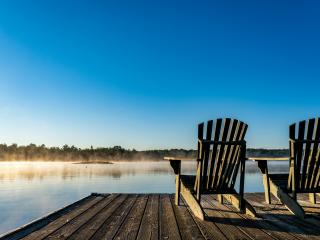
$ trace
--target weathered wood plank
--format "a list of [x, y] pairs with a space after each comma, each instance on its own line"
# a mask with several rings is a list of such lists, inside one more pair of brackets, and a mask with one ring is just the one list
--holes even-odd
[[160, 239], [170, 239], [179, 240], [181, 239], [178, 227], [176, 220], [170, 200], [170, 198], [168, 194], [163, 194], [161, 195], [160, 196], [160, 214], [159, 223]]
[[246, 194], [246, 196], [247, 200], [251, 202], [254, 206], [258, 214], [261, 218], [257, 219], [259, 225], [265, 225], [267, 226], [263, 228], [267, 230], [268, 231], [276, 231], [278, 230], [280, 234], [285, 234], [284, 237], [277, 237], [280, 239], [304, 239], [304, 240], [308, 239], [308, 236], [301, 232], [297, 227], [290, 224], [275, 217], [275, 214], [280, 214], [278, 211], [277, 205], [273, 204], [266, 204], [262, 202], [253, 194]]
[[[280, 239], [297, 239], [297, 238], [290, 234], [282, 231], [281, 228], [272, 225], [260, 218], [251, 217], [251, 216], [247, 214], [238, 213], [236, 214], [240, 217], [234, 218], [231, 219], [236, 219], [240, 222], [239, 227], [249, 234], [255, 239], [262, 238], [260, 239], [265, 239], [264, 234], [271, 236], [267, 238]], [[222, 206], [217, 203], [213, 200], [210, 200], [211, 204], [216, 204], [218, 209], [220, 209], [225, 212], [232, 214], [234, 214], [236, 209], [233, 205], [227, 204]], [[265, 233], [261, 234], [261, 231]], [[212, 196], [210, 199], [213, 198]]]
[[275, 216], [275, 214], [282, 214], [280, 210], [278, 210], [277, 205], [276, 203], [275, 205], [275, 201], [273, 198], [273, 204], [267, 204], [267, 205], [259, 201], [255, 196], [251, 195], [250, 196], [246, 198], [254, 205], [257, 212], [261, 218], [262, 221], [271, 225], [274, 227], [279, 228], [281, 232], [282, 231], [286, 233], [291, 234], [293, 238], [297, 239], [301, 239], [305, 240], [308, 239], [308, 235], [303, 232], [301, 232], [299, 228], [285, 221], [283, 221]]
[[[298, 238], [295, 236], [283, 231], [279, 226], [270, 224], [269, 222], [264, 220], [261, 218], [254, 218], [246, 214], [240, 214], [238, 215], [250, 222], [252, 222], [248, 225], [251, 225], [253, 221], [255, 225], [254, 228], [260, 229], [275, 239], [280, 239], [293, 240]], [[227, 208], [233, 211], [236, 209], [231, 205], [225, 205]]]
[[[273, 201], [274, 203], [268, 206], [261, 204], [262, 199], [260, 194], [250, 194], [250, 201], [257, 207], [258, 206], [262, 207], [264, 212], [261, 215], [262, 218], [272, 220], [277, 222], [277, 224], [282, 226], [284, 231], [293, 233], [300, 238], [307, 239], [319, 239], [320, 235], [319, 230], [314, 227], [309, 225], [309, 223], [306, 223], [306, 218], [303, 220], [293, 215], [286, 209], [284, 205], [279, 202], [274, 198]], [[269, 208], [272, 211], [268, 211]]]
[[116, 210], [122, 206], [126, 206], [125, 201], [128, 196], [125, 194], [121, 194], [120, 196], [110, 203], [107, 207], [103, 209], [79, 228], [79, 229], [70, 236], [69, 235], [68, 240], [87, 239], [91, 239], [91, 238], [102, 225], [110, 218], [115, 215]]
[[153, 194], [154, 195], [150, 195], [144, 214], [142, 219], [140, 228], [138, 234], [137, 239], [145, 240], [148, 239], [158, 239], [159, 237], [159, 195]]
[[[174, 213], [177, 221], [179, 230], [181, 235], [181, 238], [184, 240], [201, 239], [205, 239], [202, 234], [198, 226], [194, 221], [183, 201], [182, 200], [182, 204], [179, 206], [173, 206]], [[171, 196], [171, 203], [173, 203], [173, 199]]]
[[304, 221], [289, 213], [285, 206], [272, 196], [273, 204], [265, 204], [263, 194], [249, 193], [244, 197], [252, 204], [261, 218], [254, 218], [242, 213], [237, 212], [234, 206], [227, 204], [223, 205], [212, 195], [203, 195], [201, 203], [205, 211], [206, 220], [201, 220], [194, 215], [189, 207], [182, 198], [181, 206], [174, 205], [174, 194], [148, 195], [139, 194], [101, 195], [92, 196], [88, 201], [84, 201], [74, 209], [64, 212], [64, 215], [51, 222], [42, 228], [35, 231], [29, 235], [27, 239], [89, 239], [93, 240], [106, 239], [191, 239], [285, 239], [294, 240], [298, 239], [309, 240], [320, 239], [320, 204], [313, 204], [308, 201], [308, 194], [298, 194], [298, 200], [308, 215]]
[[114, 239], [126, 239], [131, 240], [136, 239], [144, 212], [148, 201], [148, 195], [139, 195], [139, 196], [133, 207], [127, 216], [125, 220], [119, 229]]
[[0, 238], [2, 240], [6, 240], [8, 239], [13, 240], [20, 239], [31, 234], [36, 231], [41, 230], [41, 229], [59, 218], [83, 205], [95, 199], [97, 197], [95, 196], [90, 195], [65, 207], [36, 220], [35, 220], [30, 223], [16, 229], [8, 233], [1, 235]]
[[[203, 199], [202, 203], [206, 211], [207, 217], [207, 221], [203, 224], [205, 224], [207, 229], [212, 229], [214, 230], [216, 226], [224, 235], [227, 239], [235, 240], [238, 239], [248, 239], [249, 237], [240, 230], [237, 226], [232, 224], [230, 220], [224, 216], [220, 210], [210, 204], [208, 200], [208, 196], [204, 196]], [[217, 230], [215, 230], [213, 234], [214, 237], [214, 235]]]
[[93, 206], [90, 210], [91, 211], [87, 211], [73, 219], [67, 224], [63, 226], [59, 229], [51, 234], [47, 237], [44, 239], [65, 239], [72, 235], [74, 232], [78, 230], [81, 226], [87, 222], [103, 209], [115, 199], [120, 195], [117, 194], [112, 194], [105, 198], [97, 204]]
[[119, 229], [129, 213], [137, 199], [138, 195], [132, 194], [131, 194], [116, 210], [112, 215], [112, 216], [105, 220], [105, 221], [96, 232], [90, 239], [92, 240], [109, 239], [113, 239]]
[[[235, 212], [235, 207], [231, 208], [229, 208], [215, 200], [212, 196], [205, 196], [208, 198], [204, 199], [208, 203], [210, 207], [217, 209], [222, 215], [222, 216], [230, 221], [230, 223], [237, 227], [244, 233], [248, 236], [253, 239], [272, 239], [272, 237], [267, 233], [261, 230], [253, 219], [255, 218], [246, 218], [242, 217], [239, 213]], [[245, 215], [247, 214], [242, 214]]]
[[87, 211], [93, 206], [105, 198], [101, 196], [97, 196], [97, 197], [92, 198], [92, 200], [82, 205], [70, 212], [61, 216], [61, 217], [50, 223], [44, 227], [38, 230], [33, 232], [24, 238], [22, 239], [25, 240], [42, 239], [46, 237], [69, 222], [73, 219], [81, 214], [86, 211]]

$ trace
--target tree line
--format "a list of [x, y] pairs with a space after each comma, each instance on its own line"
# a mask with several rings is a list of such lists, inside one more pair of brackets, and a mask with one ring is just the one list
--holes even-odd
[[[148, 160], [157, 161], [162, 160], [164, 156], [176, 156], [190, 158], [195, 158], [197, 153], [196, 150], [176, 149], [148, 150], [138, 151], [134, 149], [126, 149], [120, 146], [107, 147], [87, 148], [78, 148], [74, 146], [65, 145], [61, 147], [48, 147], [43, 144], [42, 145], [30, 144], [25, 146], [14, 144], [9, 145], [5, 144], [0, 144], [0, 161], [122, 161], [137, 161]], [[247, 151], [247, 156], [270, 156], [277, 157], [288, 156], [288, 149], [253, 149], [249, 148]]]

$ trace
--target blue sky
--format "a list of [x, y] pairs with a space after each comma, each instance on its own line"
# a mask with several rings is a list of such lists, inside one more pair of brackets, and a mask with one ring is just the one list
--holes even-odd
[[288, 146], [288, 124], [299, 120], [319, 116], [320, 106], [320, 4], [315, 1], [119, 1], [18, 1], [0, 1], [0, 142], [26, 144], [31, 142], [50, 146], [75, 145], [80, 147], [121, 145], [127, 148], [145, 149], [158, 148], [194, 148], [196, 141], [196, 126], [199, 122], [220, 117], [234, 117], [249, 123], [247, 142], [250, 147], [280, 148]]

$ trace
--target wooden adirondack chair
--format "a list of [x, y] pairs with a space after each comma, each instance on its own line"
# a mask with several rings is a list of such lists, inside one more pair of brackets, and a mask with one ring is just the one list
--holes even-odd
[[[170, 163], [176, 175], [176, 187], [175, 204], [179, 205], [180, 192], [187, 204], [188, 204], [194, 215], [203, 220], [204, 218], [204, 213], [200, 204], [201, 194], [218, 194], [218, 199], [222, 204], [224, 196], [227, 200], [239, 210], [253, 216], [257, 215], [254, 209], [243, 197], [244, 189], [244, 178], [246, 154], [246, 143], [244, 139], [247, 129], [247, 124], [235, 119], [226, 118], [226, 119], [216, 119], [214, 130], [212, 120], [207, 122], [205, 140], [204, 137], [204, 130], [205, 124], [201, 122], [198, 126], [198, 143], [197, 170], [196, 175], [191, 176], [180, 174], [181, 164], [182, 158], [165, 157]], [[240, 169], [240, 188], [238, 194], [234, 188], [239, 169]]]
[[290, 152], [289, 165], [290, 169], [288, 174], [269, 174], [268, 171], [267, 160], [257, 159], [258, 165], [264, 176], [265, 199], [267, 203], [271, 203], [270, 192], [282, 202], [292, 213], [301, 218], [305, 218], [305, 213], [302, 207], [297, 203], [297, 193], [309, 193], [309, 198], [312, 203], [316, 203], [316, 194], [320, 194], [320, 144], [320, 118], [315, 119], [311, 119], [290, 125], [289, 130], [289, 148]]

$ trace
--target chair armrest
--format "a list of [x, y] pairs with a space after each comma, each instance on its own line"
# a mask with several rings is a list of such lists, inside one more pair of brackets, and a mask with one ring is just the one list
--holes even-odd
[[196, 159], [192, 158], [178, 157], [170, 157], [166, 156], [165, 155], [164, 160], [173, 161], [192, 161], [193, 159], [193, 161]]
[[[176, 157], [164, 157], [164, 160], [168, 160], [169, 161], [171, 166], [174, 171], [175, 174], [178, 175], [180, 174], [181, 170], [181, 161], [189, 161], [193, 160], [193, 161], [196, 159], [192, 158], [188, 158]], [[198, 159], [197, 159], [198, 162], [200, 160]]]
[[267, 162], [270, 161], [287, 161], [290, 159], [287, 157], [250, 157], [246, 159], [249, 160], [259, 163], [258, 164], [258, 166], [262, 173], [262, 174], [266, 174], [268, 177], [268, 166]]
[[247, 160], [256, 161], [258, 162], [263, 161], [287, 161], [290, 159], [287, 157], [250, 157], [248, 158], [247, 159]]
[[181, 159], [176, 158], [172, 157], [164, 157], [164, 160], [168, 160], [169, 161], [172, 168], [175, 174], [176, 175], [180, 175], [181, 169]]

